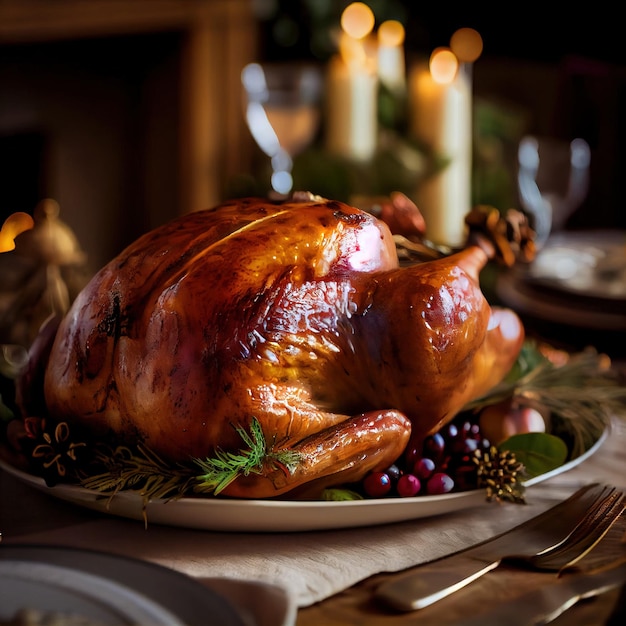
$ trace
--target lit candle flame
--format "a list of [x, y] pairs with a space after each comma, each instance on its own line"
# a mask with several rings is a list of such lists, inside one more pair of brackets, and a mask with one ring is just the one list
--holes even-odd
[[450, 84], [455, 79], [458, 69], [459, 63], [455, 54], [449, 48], [441, 47], [435, 49], [431, 55], [429, 63], [430, 71], [433, 79], [436, 83], [443, 84]]
[[370, 34], [373, 29], [375, 22], [375, 18], [372, 9], [362, 2], [354, 2], [347, 6], [343, 12], [341, 18], [341, 26], [344, 32], [350, 36], [358, 40], [363, 38]]
[[370, 71], [375, 71], [376, 64], [375, 51], [372, 47], [371, 34], [375, 21], [374, 14], [368, 6], [361, 2], [354, 2], [347, 7], [342, 14], [341, 19], [342, 30], [339, 42], [339, 53], [344, 62], [350, 67], [357, 69], [366, 69]]
[[18, 212], [10, 215], [4, 222], [0, 231], [0, 252], [7, 252], [15, 249], [15, 238], [20, 234], [34, 227], [34, 220], [30, 215], [24, 212]]
[[399, 46], [404, 43], [405, 35], [405, 30], [403, 25], [399, 21], [393, 20], [387, 20], [381, 24], [378, 30], [378, 41], [381, 46]]
[[461, 63], [471, 63], [477, 60], [481, 54], [483, 49], [483, 41], [480, 35], [475, 29], [469, 28], [460, 28], [452, 36], [450, 42], [450, 47]]

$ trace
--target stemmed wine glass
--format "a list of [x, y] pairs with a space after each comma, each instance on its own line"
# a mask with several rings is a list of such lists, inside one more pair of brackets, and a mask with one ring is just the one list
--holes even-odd
[[320, 103], [322, 91], [322, 74], [317, 66], [303, 63], [282, 62], [278, 63], [250, 63], [243, 68], [241, 77], [245, 98], [245, 119], [252, 135], [258, 145], [271, 159], [272, 172], [271, 179], [272, 194], [282, 198], [292, 192], [293, 182], [292, 174], [293, 158], [304, 150], [313, 141], [320, 123]]
[[568, 142], [546, 137], [529, 136], [522, 137], [518, 151], [518, 190], [522, 206], [532, 216], [536, 237], [536, 244], [539, 249], [544, 245], [551, 232], [562, 228], [569, 217], [583, 202], [588, 192], [590, 160], [590, 147], [584, 139], [578, 138]]

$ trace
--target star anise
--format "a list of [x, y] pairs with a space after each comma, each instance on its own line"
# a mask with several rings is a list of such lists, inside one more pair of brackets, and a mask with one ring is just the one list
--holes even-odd
[[67, 422], [51, 423], [44, 419], [37, 419], [36, 423], [31, 419], [28, 423], [29, 438], [31, 443], [30, 461], [36, 469], [36, 473], [44, 478], [48, 486], [53, 486], [61, 482], [73, 482], [83, 463], [88, 452], [88, 443], [71, 430]]

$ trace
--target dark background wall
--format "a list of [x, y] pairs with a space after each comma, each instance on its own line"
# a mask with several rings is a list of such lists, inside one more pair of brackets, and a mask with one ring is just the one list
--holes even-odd
[[[571, 218], [567, 226], [574, 228], [605, 227], [626, 228], [626, 212], [623, 208], [622, 178], [626, 167], [626, 123], [622, 120], [626, 105], [626, 40], [623, 27], [616, 8], [597, 3], [576, 10], [572, 4], [549, 8], [548, 3], [428, 3], [409, 0], [365, 0], [375, 13], [377, 25], [387, 19], [398, 19], [404, 23], [406, 31], [405, 49], [408, 67], [417, 56], [429, 55], [435, 47], [449, 45], [450, 37], [459, 27], [475, 28], [483, 38], [484, 50], [473, 69], [475, 109], [495, 106], [500, 117], [517, 120], [520, 133], [554, 137], [567, 142], [580, 136], [589, 143], [592, 151], [590, 190], [583, 205]], [[321, 2], [317, 0], [260, 0], [255, 2], [260, 28], [259, 57], [270, 60], [288, 58], [325, 60], [337, 50], [330, 35], [348, 1]], [[505, 148], [504, 163], [511, 173], [516, 166], [515, 135], [511, 135]]]
[[[626, 63], [626, 46], [624, 42], [624, 30], [617, 6], [599, 2], [576, 10], [573, 5], [562, 5], [551, 9], [548, 3], [428, 3], [411, 0], [365, 0], [374, 12], [378, 23], [388, 19], [399, 19], [406, 27], [406, 47], [409, 52], [427, 52], [438, 46], [448, 45], [451, 34], [460, 27], [470, 27], [480, 31], [485, 44], [484, 55], [550, 62], [557, 62], [567, 55], [579, 55], [620, 64]], [[257, 0], [253, 3], [262, 29], [261, 47], [267, 57], [311, 57], [324, 58], [332, 47], [328, 34], [350, 0]]]

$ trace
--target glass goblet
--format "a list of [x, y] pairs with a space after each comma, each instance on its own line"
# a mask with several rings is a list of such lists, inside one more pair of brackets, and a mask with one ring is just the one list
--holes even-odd
[[525, 136], [520, 142], [518, 152], [518, 189], [521, 205], [532, 217], [537, 247], [542, 248], [551, 232], [561, 229], [573, 212], [577, 210], [583, 202], [587, 194], [589, 181], [590, 149], [585, 139], [577, 138], [570, 142], [545, 137]]
[[293, 183], [292, 172], [293, 158], [309, 146], [314, 139], [320, 123], [320, 105], [322, 90], [322, 74], [317, 66], [301, 63], [284, 62], [280, 63], [252, 63], [245, 66], [241, 75], [245, 99], [245, 118], [249, 129], [254, 139], [263, 152], [270, 157], [272, 169], [271, 184], [273, 194], [283, 198], [292, 191]]

